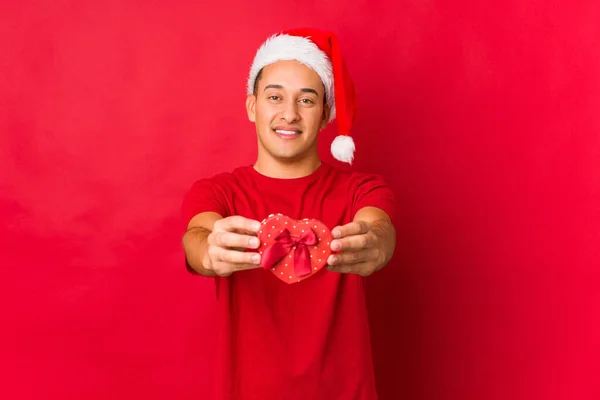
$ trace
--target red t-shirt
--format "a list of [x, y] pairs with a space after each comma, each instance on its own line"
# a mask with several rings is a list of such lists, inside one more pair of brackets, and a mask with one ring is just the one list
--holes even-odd
[[[324, 269], [300, 283], [285, 284], [266, 269], [259, 268], [215, 278], [218, 307], [216, 382], [216, 399], [296, 400], [377, 400], [373, 370], [363, 277], [359, 275], [334, 273]], [[359, 208], [370, 206], [381, 208], [393, 219], [396, 211], [393, 193], [378, 175], [341, 171], [323, 163], [312, 175], [293, 179], [270, 178], [260, 174], [251, 166], [237, 168], [231, 173], [225, 173], [195, 182], [183, 201], [183, 214], [186, 224], [197, 213], [212, 211], [224, 217], [237, 215], [261, 221], [270, 214], [282, 213], [293, 219], [316, 218], [330, 228], [351, 222]]]

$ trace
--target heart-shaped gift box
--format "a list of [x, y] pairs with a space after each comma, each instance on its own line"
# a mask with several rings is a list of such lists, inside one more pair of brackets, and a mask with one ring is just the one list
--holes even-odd
[[312, 219], [295, 220], [281, 214], [272, 214], [263, 221], [258, 236], [262, 244], [258, 250], [261, 255], [261, 266], [267, 269], [284, 282], [289, 283], [296, 283], [308, 278], [319, 272], [326, 265], [328, 257], [332, 252], [330, 245], [333, 238], [329, 229], [320, 221]]

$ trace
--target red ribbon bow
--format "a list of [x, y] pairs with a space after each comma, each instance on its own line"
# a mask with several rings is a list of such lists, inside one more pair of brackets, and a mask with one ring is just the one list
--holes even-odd
[[294, 271], [297, 276], [303, 276], [311, 273], [311, 267], [309, 251], [307, 246], [316, 245], [318, 241], [317, 234], [311, 229], [305, 230], [300, 237], [295, 237], [291, 236], [290, 231], [286, 228], [275, 238], [275, 242], [264, 251], [262, 255], [261, 262], [262, 267], [267, 269], [275, 265], [289, 253], [293, 247], [295, 249], [294, 258]]

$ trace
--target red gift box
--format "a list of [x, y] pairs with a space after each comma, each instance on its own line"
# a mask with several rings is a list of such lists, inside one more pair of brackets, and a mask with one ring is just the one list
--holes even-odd
[[326, 265], [328, 257], [332, 252], [330, 245], [333, 238], [329, 229], [320, 221], [313, 219], [294, 220], [281, 214], [273, 214], [263, 220], [258, 236], [262, 244], [258, 250], [261, 255], [261, 266], [270, 271], [277, 277], [287, 283], [296, 283], [308, 278], [319, 272]]

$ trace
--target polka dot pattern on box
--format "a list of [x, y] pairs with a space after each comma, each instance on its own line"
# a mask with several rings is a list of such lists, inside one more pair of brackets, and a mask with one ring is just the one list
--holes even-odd
[[[282, 281], [288, 283], [297, 283], [309, 278], [318, 273], [326, 266], [327, 259], [332, 252], [329, 243], [333, 240], [330, 230], [320, 221], [312, 219], [294, 220], [282, 214], [272, 214], [262, 222], [262, 228], [258, 235], [262, 245], [260, 250], [264, 253], [261, 262], [262, 266]], [[281, 256], [280, 260], [271, 265], [264, 265], [268, 257], [264, 257], [270, 246], [282, 246], [275, 243], [279, 241], [286, 241], [295, 245], [290, 245], [288, 252]], [[299, 264], [303, 264], [303, 266], [294, 265], [296, 260], [300, 260]], [[312, 240], [316, 241], [310, 245], [303, 244]], [[273, 258], [269, 256], [269, 261], [273, 262]], [[302, 258], [303, 251], [306, 256]]]

